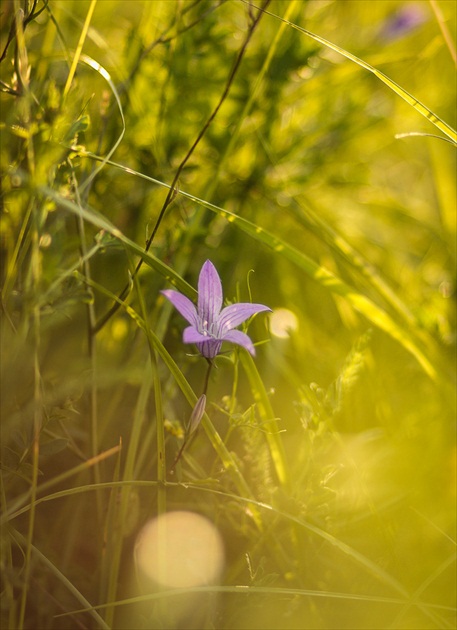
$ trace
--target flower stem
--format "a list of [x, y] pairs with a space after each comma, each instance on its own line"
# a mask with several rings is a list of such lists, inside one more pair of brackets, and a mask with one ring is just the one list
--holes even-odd
[[206, 395], [208, 386], [210, 373], [213, 366], [213, 362], [209, 359], [207, 359], [208, 364], [208, 368], [206, 373], [203, 391], [202, 393]]
[[[186, 429], [186, 432], [183, 443], [176, 457], [170, 470], [170, 475], [174, 474], [175, 468], [186, 446], [189, 442], [194, 433], [194, 430], [192, 426], [192, 415], [191, 418]], [[206, 373], [203, 392], [201, 398], [206, 396], [209, 380], [210, 373], [213, 366], [212, 360], [207, 359], [208, 364], [208, 368]], [[198, 401], [197, 404], [192, 413], [193, 415], [199, 403]], [[204, 409], [205, 401], [203, 403], [203, 411]], [[200, 420], [200, 416], [198, 420]]]

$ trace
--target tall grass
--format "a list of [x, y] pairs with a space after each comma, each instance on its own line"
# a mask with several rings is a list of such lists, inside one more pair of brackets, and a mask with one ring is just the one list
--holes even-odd
[[[90, 628], [455, 628], [456, 368], [455, 8], [451, 2], [350, 1], [146, 0], [16, 0], [3, 3], [1, 50], [2, 277], [1, 626], [12, 630]], [[209, 258], [222, 278], [225, 303], [253, 301], [271, 306], [273, 313], [256, 316], [245, 329], [256, 344], [256, 356], [226, 343], [208, 375], [207, 361], [181, 340], [185, 322], [159, 291], [172, 287], [196, 301], [199, 271]], [[205, 388], [208, 403], [200, 425], [173, 471], [194, 406]]]

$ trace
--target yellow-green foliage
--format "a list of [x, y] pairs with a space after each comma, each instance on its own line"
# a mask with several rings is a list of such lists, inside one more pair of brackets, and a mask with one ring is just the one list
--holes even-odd
[[[261, 0], [9, 0], [2, 3], [0, 48], [1, 130], [1, 439], [2, 604], [0, 626], [6, 630], [96, 628], [344, 629], [455, 628], [456, 459], [455, 406], [456, 308], [455, 3], [447, 0]], [[243, 326], [255, 343], [256, 357], [226, 342], [212, 366], [181, 340], [185, 322], [159, 292], [172, 287], [195, 301], [199, 271], [207, 258], [217, 267], [227, 303], [252, 301], [272, 307]], [[203, 540], [189, 527], [177, 535], [166, 524], [168, 512], [199, 514], [210, 527]], [[193, 407], [204, 392], [207, 406], [197, 430], [182, 444]], [[143, 570], [142, 549], [152, 549], [155, 579]], [[147, 522], [155, 518], [158, 540], [146, 544]]]

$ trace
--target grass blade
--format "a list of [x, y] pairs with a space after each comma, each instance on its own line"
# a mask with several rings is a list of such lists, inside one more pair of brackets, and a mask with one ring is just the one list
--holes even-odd
[[[373, 74], [419, 113], [428, 120], [451, 140], [454, 145], [457, 145], [457, 132], [449, 125], [434, 113], [425, 105], [390, 78], [381, 71], [344, 49], [320, 36], [301, 27], [270, 11], [264, 10], [265, 13], [275, 18], [284, 22], [294, 29], [310, 37], [317, 42], [327, 47], [343, 56]], [[247, 0], [242, 1], [252, 6]]]

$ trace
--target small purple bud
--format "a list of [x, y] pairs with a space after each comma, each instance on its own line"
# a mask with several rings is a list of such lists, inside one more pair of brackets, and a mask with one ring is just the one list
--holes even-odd
[[205, 411], [206, 405], [206, 395], [202, 394], [198, 400], [192, 412], [188, 425], [188, 438], [195, 432], [199, 425]]

